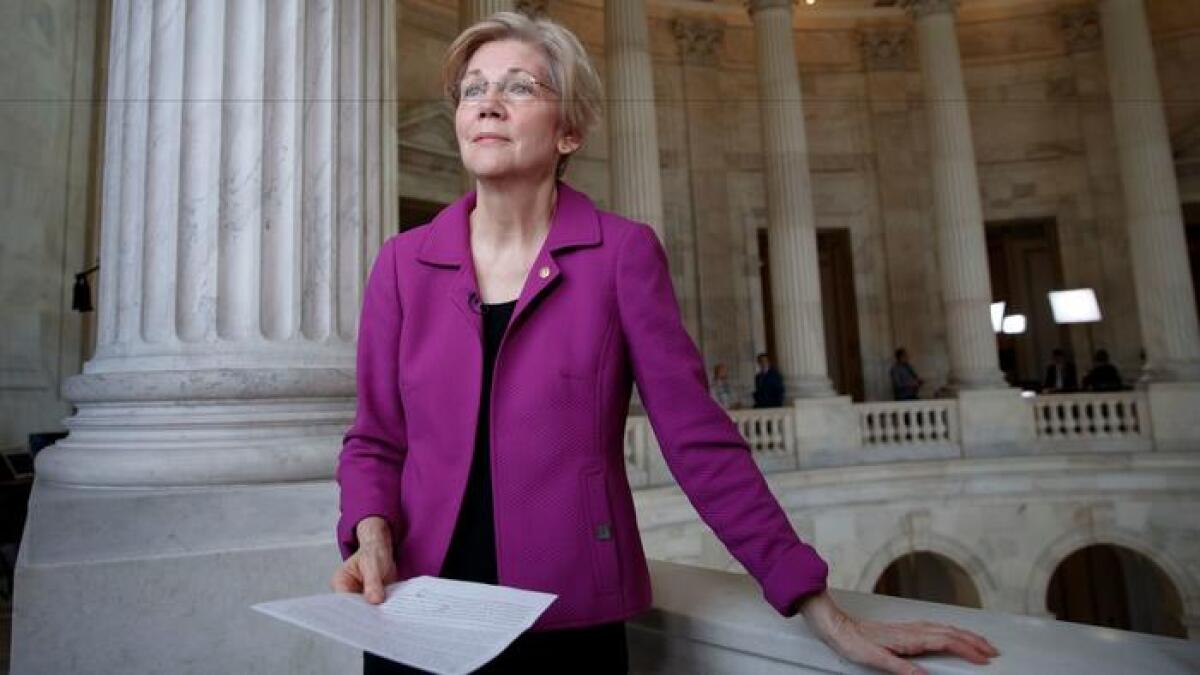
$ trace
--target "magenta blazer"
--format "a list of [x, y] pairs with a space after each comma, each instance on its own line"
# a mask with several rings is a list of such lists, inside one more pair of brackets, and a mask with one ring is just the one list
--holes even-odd
[[[624, 460], [624, 432], [632, 385], [635, 381], [668, 466], [701, 517], [762, 587], [767, 601], [786, 617], [796, 613], [798, 599], [825, 588], [827, 566], [812, 548], [797, 537], [728, 415], [710, 396], [702, 358], [682, 325], [663, 249], [651, 227], [596, 209], [586, 196], [560, 182], [556, 208], [547, 239], [531, 269], [497, 356], [491, 400], [491, 462], [499, 581], [503, 585], [558, 594], [557, 599], [534, 626], [535, 630], [589, 625], [625, 619], [651, 607], [651, 589]], [[453, 532], [472, 458], [482, 384], [482, 328], [475, 271], [469, 247], [468, 217], [474, 206], [473, 192], [447, 207], [428, 224], [390, 238], [381, 249], [365, 289], [357, 356], [357, 412], [340, 454], [336, 476], [341, 489], [338, 540], [345, 558], [356, 549], [355, 525], [366, 516], [382, 516], [390, 525], [400, 579], [439, 573]]]

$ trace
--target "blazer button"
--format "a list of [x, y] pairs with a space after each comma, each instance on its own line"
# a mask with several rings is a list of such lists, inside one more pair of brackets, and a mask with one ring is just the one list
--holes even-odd
[[547, 265], [540, 268], [539, 273], [540, 278], [544, 279], [550, 276], [550, 269]]
[[602, 541], [612, 539], [611, 529], [609, 524], [605, 523], [596, 526], [595, 531], [595, 538]]

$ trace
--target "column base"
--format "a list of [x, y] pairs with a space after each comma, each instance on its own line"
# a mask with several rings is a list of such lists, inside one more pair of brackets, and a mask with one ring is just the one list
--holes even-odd
[[1035, 447], [1036, 434], [1035, 417], [1031, 403], [1023, 398], [1019, 389], [998, 389], [960, 390], [957, 394], [959, 409], [959, 426], [964, 456], [972, 457], [1023, 454], [1031, 454]]
[[797, 459], [800, 468], [838, 466], [854, 462], [861, 449], [861, 437], [857, 413], [851, 398], [847, 396], [821, 398], [805, 398], [793, 400], [792, 406], [794, 417]]
[[1155, 450], [1163, 452], [1200, 451], [1200, 417], [1197, 413], [1200, 409], [1200, 382], [1152, 382], [1146, 386], [1151, 420], [1151, 429]]
[[354, 413], [353, 373], [340, 369], [266, 369], [247, 370], [88, 374], [69, 379], [64, 394], [77, 405], [77, 413], [66, 421], [70, 436], [37, 456], [37, 473], [42, 480], [63, 484], [118, 487], [237, 484], [327, 479], [332, 476], [341, 439]]
[[167, 490], [99, 490], [52, 485], [40, 480], [35, 485], [17, 567], [11, 671], [19, 673], [116, 672], [343, 673], [360, 671], [360, 653], [254, 612], [249, 606], [262, 601], [328, 591], [328, 581], [340, 561], [332, 530], [337, 511], [337, 491], [331, 482], [263, 486], [194, 488]]
[[831, 380], [826, 376], [785, 376], [785, 396], [792, 399], [820, 399], [837, 397], [837, 393], [834, 391]]

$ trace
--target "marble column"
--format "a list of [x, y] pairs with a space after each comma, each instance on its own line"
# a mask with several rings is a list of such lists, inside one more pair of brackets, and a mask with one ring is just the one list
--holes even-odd
[[605, 3], [605, 43], [611, 206], [614, 211], [632, 219], [651, 225], [663, 241], [663, 208], [652, 65], [649, 49], [647, 21], [644, 0], [625, 0]]
[[967, 100], [955, 28], [955, 0], [905, 0], [915, 19], [929, 137], [937, 256], [940, 268], [942, 297], [945, 308], [950, 361], [949, 386], [955, 390], [1004, 388], [989, 311], [992, 300], [981, 200]]
[[38, 479], [70, 484], [120, 486], [230, 484], [327, 478], [331, 475], [341, 435], [353, 412], [355, 338], [363, 281], [383, 236], [384, 192], [383, 3], [376, 0], [251, 2], [115, 0], [113, 14], [104, 168], [98, 346], [95, 355], [64, 389], [78, 411], [67, 423], [71, 436], [38, 457]]
[[754, 24], [760, 91], [768, 217], [769, 253], [777, 351], [775, 360], [784, 377], [789, 396], [822, 397], [834, 395], [827, 368], [814, 211], [803, 105], [792, 30], [792, 0], [747, 0], [746, 5]]
[[1148, 379], [1164, 381], [1200, 381], [1200, 330], [1193, 291], [1179, 193], [1151, 37], [1143, 0], [1100, 0], [1099, 7], [1115, 126], [1116, 140], [1140, 321], [1147, 359], [1145, 367]]
[[477, 22], [487, 18], [495, 13], [503, 11], [517, 11], [518, 0], [459, 0], [459, 20], [460, 28], [466, 28]]

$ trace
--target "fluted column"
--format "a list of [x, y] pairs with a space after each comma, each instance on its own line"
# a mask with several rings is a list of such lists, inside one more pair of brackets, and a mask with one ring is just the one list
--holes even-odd
[[829, 396], [833, 394], [827, 368], [815, 224], [803, 106], [792, 31], [792, 0], [749, 0], [746, 4], [754, 24], [760, 91], [768, 217], [769, 251], [777, 349], [776, 362], [784, 376], [788, 394], [803, 397]]
[[1191, 280], [1179, 192], [1149, 28], [1142, 0], [1103, 0], [1099, 3], [1104, 47], [1108, 68], [1120, 168], [1140, 321], [1146, 354], [1146, 375], [1154, 380], [1200, 380], [1200, 331]]
[[624, 0], [605, 3], [605, 46], [608, 105], [608, 130], [610, 173], [611, 205], [616, 212], [652, 226], [662, 241], [663, 237], [663, 209], [653, 77], [644, 0]]
[[984, 226], [968, 105], [955, 29], [955, 0], [905, 0], [915, 18], [930, 144], [934, 218], [943, 303], [945, 308], [950, 361], [950, 387], [957, 389], [986, 389], [1006, 386], [999, 368], [996, 344], [989, 311], [992, 300]]
[[39, 477], [52, 481], [91, 485], [169, 485], [309, 479], [330, 476], [340, 434], [352, 413], [356, 323], [365, 273], [381, 242], [386, 199], [383, 188], [383, 59], [385, 3], [374, 0], [282, 0], [273, 3], [165, 0], [114, 0], [103, 186], [99, 337], [95, 356], [64, 390], [79, 412], [67, 422], [70, 437], [38, 457]]

